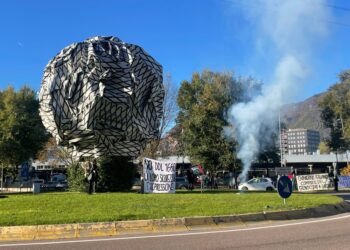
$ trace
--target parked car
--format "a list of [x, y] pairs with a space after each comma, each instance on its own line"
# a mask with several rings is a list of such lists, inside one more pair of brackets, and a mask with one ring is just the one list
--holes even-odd
[[233, 173], [226, 170], [222, 170], [220, 171], [216, 171], [215, 173], [216, 179], [216, 185], [219, 186], [229, 187], [230, 188], [234, 187], [235, 183], [235, 179], [234, 178]]
[[51, 181], [54, 182], [60, 182], [65, 181], [67, 180], [67, 176], [63, 174], [55, 174], [51, 176]]
[[65, 180], [61, 181], [50, 181], [46, 183], [44, 183], [40, 185], [42, 190], [45, 191], [64, 191], [68, 189], [68, 182]]
[[256, 191], [271, 191], [275, 190], [275, 188], [271, 179], [266, 177], [262, 178], [254, 178], [248, 181], [239, 184], [238, 189], [244, 191], [249, 191], [247, 190]]
[[176, 177], [176, 189], [188, 189], [189, 185], [189, 183], [186, 177], [183, 177], [180, 176]]
[[64, 191], [68, 189], [68, 182], [66, 181], [60, 181], [56, 184], [55, 189], [55, 190]]

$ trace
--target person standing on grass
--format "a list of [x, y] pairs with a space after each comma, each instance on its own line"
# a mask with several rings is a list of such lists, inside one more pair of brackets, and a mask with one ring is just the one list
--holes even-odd
[[338, 188], [338, 180], [339, 182], [338, 176], [336, 173], [334, 176], [334, 191], [338, 192], [339, 191]]
[[94, 159], [91, 164], [88, 177], [89, 187], [88, 193], [91, 194], [96, 192], [96, 188], [97, 176], [97, 168], [96, 159]]
[[194, 188], [194, 174], [192, 169], [190, 167], [187, 171], [187, 177], [189, 185], [189, 189], [192, 191]]

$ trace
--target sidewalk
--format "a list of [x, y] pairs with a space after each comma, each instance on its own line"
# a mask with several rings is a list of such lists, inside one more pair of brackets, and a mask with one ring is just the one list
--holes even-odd
[[40, 240], [55, 239], [63, 239], [85, 237], [92, 237], [113, 236], [125, 234], [139, 233], [185, 231], [189, 231], [195, 228], [205, 227], [214, 228], [224, 227], [242, 224], [249, 222], [267, 221], [274, 220], [290, 220], [311, 218], [315, 218], [334, 215], [341, 213], [350, 212], [350, 204], [345, 202], [334, 205], [323, 205], [319, 207], [297, 210], [274, 212], [267, 212], [252, 214], [217, 216], [197, 217], [175, 218], [170, 219], [148, 220], [122, 221], [111, 222], [91, 223], [64, 224], [54, 225], [21, 226], [5, 227], [0, 227], [0, 241]]

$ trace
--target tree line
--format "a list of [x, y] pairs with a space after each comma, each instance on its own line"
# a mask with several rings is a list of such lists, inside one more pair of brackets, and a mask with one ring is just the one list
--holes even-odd
[[[178, 143], [178, 155], [188, 155], [193, 163], [199, 163], [207, 170], [212, 172], [218, 169], [231, 169], [239, 170], [240, 162], [236, 155], [236, 151], [239, 146], [234, 136], [227, 136], [228, 132], [234, 131], [233, 125], [227, 122], [227, 115], [231, 106], [239, 102], [246, 102], [261, 91], [262, 83], [251, 77], [237, 77], [231, 72], [215, 72], [206, 70], [200, 73], [194, 73], [191, 79], [182, 81], [178, 91], [175, 91], [170, 76], [165, 77], [165, 86], [167, 93], [164, 108], [164, 113], [160, 128], [163, 136], [170, 126], [177, 126], [175, 136]], [[39, 103], [34, 91], [26, 85], [17, 91], [10, 86], [0, 92], [0, 163], [10, 172], [16, 172], [16, 166], [30, 159], [45, 158], [45, 154], [40, 150], [49, 145], [54, 146], [55, 142], [46, 131], [39, 116]], [[330, 129], [330, 136], [325, 143], [333, 151], [341, 151], [349, 148], [350, 138], [350, 70], [339, 73], [339, 81], [330, 88], [319, 104], [322, 111], [321, 116], [324, 126]], [[275, 144], [271, 144], [258, 156], [258, 160], [265, 161], [278, 161], [278, 149]], [[142, 156], [155, 157], [160, 144], [161, 137], [149, 144]], [[68, 156], [63, 150], [58, 153]]]
[[27, 86], [22, 87], [20, 90], [16, 91], [13, 87], [9, 86], [4, 90], [0, 92], [0, 163], [5, 170], [5, 173], [10, 173], [16, 179], [17, 169], [15, 167], [28, 160], [34, 157], [48, 139], [49, 135], [42, 124], [39, 114], [39, 104], [34, 91]]

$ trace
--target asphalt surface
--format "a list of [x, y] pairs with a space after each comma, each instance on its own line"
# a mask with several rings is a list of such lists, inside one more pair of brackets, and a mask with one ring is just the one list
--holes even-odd
[[213, 230], [207, 229], [200, 229], [189, 232], [183, 232], [158, 234], [126, 235], [118, 237], [108, 238], [101, 238], [60, 241], [42, 241], [7, 243], [0, 243], [0, 249], [53, 249], [85, 249], [120, 249], [141, 250], [150, 249], [154, 250], [175, 249], [183, 250], [190, 249], [206, 250], [207, 249], [270, 249], [319, 249], [350, 249], [350, 213], [340, 214], [340, 215], [317, 219], [300, 220], [280, 222], [271, 222], [255, 223], [232, 227], [227, 227]]
[[[216, 228], [207, 228], [199, 227], [191, 231], [171, 233], [145, 234], [133, 234], [123, 235], [116, 237], [94, 238], [83, 238], [74, 240], [16, 242], [0, 243], [0, 250], [5, 249], [17, 249], [21, 250], [26, 249], [34, 250], [45, 249], [55, 250], [74, 249], [118, 249], [143, 250], [150, 249], [155, 250], [176, 249], [180, 250], [195, 249], [201, 250], [212, 249], [262, 249], [275, 250], [288, 249], [335, 249], [339, 250], [344, 249], [350, 249], [350, 212], [338, 215], [315, 219], [298, 220], [290, 221], [280, 221], [252, 223], [236, 226]], [[346, 200], [350, 200], [350, 193], [338, 194]]]
[[333, 193], [328, 193], [334, 195], [341, 197], [345, 201], [346, 201], [350, 203], [350, 193], [348, 192], [339, 192], [335, 193], [337, 192], [331, 192]]

